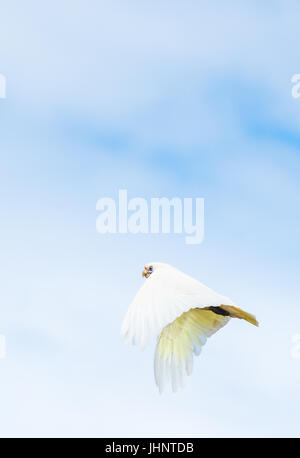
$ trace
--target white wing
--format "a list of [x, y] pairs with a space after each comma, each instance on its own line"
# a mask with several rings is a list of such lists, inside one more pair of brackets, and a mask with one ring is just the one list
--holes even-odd
[[163, 391], [166, 381], [171, 381], [173, 391], [175, 392], [179, 386], [183, 386], [186, 375], [191, 375], [193, 367], [193, 355], [199, 355], [207, 339], [221, 328], [226, 325], [231, 317], [218, 315], [211, 311], [197, 308], [198, 309], [192, 309], [182, 315], [173, 322], [164, 328], [159, 337], [156, 348], [154, 364], [154, 370], [156, 383], [161, 393]]
[[215, 292], [191, 277], [168, 265], [164, 265], [164, 267], [158, 269], [147, 279], [142, 287], [138, 292], [131, 305], [123, 322], [122, 331], [126, 341], [138, 345], [144, 348], [150, 339], [158, 336], [164, 327], [171, 323], [183, 313], [193, 308], [201, 308], [211, 306], [219, 306], [223, 304], [230, 305], [235, 305], [230, 299]]

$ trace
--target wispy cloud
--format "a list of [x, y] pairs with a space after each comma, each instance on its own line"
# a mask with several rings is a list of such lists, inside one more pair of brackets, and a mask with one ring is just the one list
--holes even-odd
[[[0, 435], [153, 435], [248, 436], [255, 435], [298, 435], [295, 406], [299, 383], [299, 362], [290, 358], [290, 336], [299, 333], [298, 267], [300, 102], [291, 97], [291, 76], [299, 71], [298, 20], [300, 9], [298, 2], [264, 4], [257, 2], [139, 1], [89, 1], [42, 3], [32, 0], [23, 5], [13, 0], [2, 8], [0, 22], [0, 72], [6, 75], [10, 94], [4, 104], [0, 103], [1, 127], [1, 280], [0, 334], [5, 334], [9, 353], [0, 363], [3, 415]], [[141, 283], [140, 270], [149, 259], [168, 261], [256, 313], [262, 324], [258, 331], [233, 323], [209, 343], [196, 363], [188, 388], [177, 396], [158, 397], [152, 379], [152, 349], [141, 355], [136, 349], [125, 347], [119, 338], [120, 323], [130, 301]], [[187, 247], [175, 238], [131, 235], [102, 238], [96, 231], [96, 201], [103, 196], [115, 196], [119, 188], [128, 189], [130, 197], [195, 196], [206, 198], [205, 243], [197, 248]]]

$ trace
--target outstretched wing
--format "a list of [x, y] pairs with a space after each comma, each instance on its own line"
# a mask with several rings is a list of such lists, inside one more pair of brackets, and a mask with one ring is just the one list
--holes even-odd
[[184, 379], [186, 375], [191, 375], [193, 367], [193, 355], [199, 355], [203, 346], [208, 338], [225, 325], [231, 318], [227, 316], [218, 315], [211, 311], [200, 309], [192, 309], [183, 314], [173, 322], [164, 328], [159, 337], [157, 344], [155, 356], [154, 367], [155, 379], [161, 393], [167, 380], [171, 381], [173, 391], [176, 391], [178, 387], [183, 386]]
[[211, 306], [219, 306], [223, 304], [235, 306], [235, 304], [229, 299], [213, 291], [196, 280], [170, 266], [166, 268], [159, 269], [150, 276], [138, 292], [131, 305], [123, 322], [122, 331], [126, 341], [141, 346], [142, 348], [146, 346], [150, 338], [154, 338], [158, 336], [164, 327], [171, 323], [184, 313], [194, 308], [201, 308]]

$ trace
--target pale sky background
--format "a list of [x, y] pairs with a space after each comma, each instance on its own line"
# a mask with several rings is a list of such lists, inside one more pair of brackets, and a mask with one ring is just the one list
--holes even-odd
[[[6, 336], [7, 358], [0, 361], [0, 437], [75, 436], [133, 437], [142, 436], [196, 437], [299, 436], [300, 422], [299, 414], [300, 359], [291, 358], [292, 336], [300, 333], [299, 285], [300, 101], [291, 97], [291, 77], [300, 71], [299, 23], [300, 6], [298, 1], [134, 1], [65, 0], [48, 2], [13, 0], [1, 3], [0, 26], [0, 72], [7, 77], [7, 100], [0, 100], [0, 181], [1, 235], [0, 334]], [[262, 326], [258, 329], [234, 320], [207, 343], [184, 390], [159, 396], [153, 377], [153, 345], [144, 352], [122, 343], [119, 326], [133, 297], [142, 284], [141, 269], [149, 259], [171, 263], [256, 314]], [[183, 235], [100, 236], [96, 231], [96, 201], [103, 196], [116, 197], [119, 188], [128, 189], [129, 197], [205, 197], [205, 242], [198, 246], [185, 246]]]

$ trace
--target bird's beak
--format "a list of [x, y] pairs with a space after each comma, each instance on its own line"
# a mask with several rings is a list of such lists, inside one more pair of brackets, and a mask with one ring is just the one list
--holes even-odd
[[145, 268], [142, 272], [142, 276], [146, 278], [148, 278], [150, 275], [148, 271], [149, 269], [150, 268], [146, 267]]

